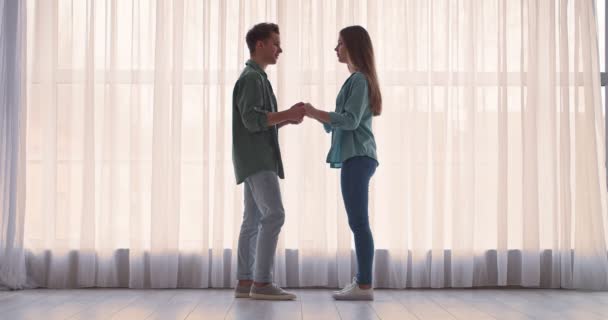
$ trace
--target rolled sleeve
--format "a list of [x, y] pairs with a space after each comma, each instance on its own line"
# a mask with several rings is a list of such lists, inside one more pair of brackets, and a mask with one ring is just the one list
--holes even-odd
[[352, 79], [354, 80], [348, 96], [345, 103], [342, 111], [338, 113], [334, 112], [329, 112], [330, 124], [332, 128], [339, 128], [345, 130], [354, 130], [358, 127], [362, 117], [368, 104], [368, 91], [367, 82], [363, 76]]
[[243, 124], [249, 131], [254, 132], [264, 131], [269, 129], [268, 125], [267, 112], [263, 107], [264, 103], [263, 97], [264, 89], [260, 79], [257, 75], [253, 74], [241, 78], [239, 88], [237, 95], [237, 105]]

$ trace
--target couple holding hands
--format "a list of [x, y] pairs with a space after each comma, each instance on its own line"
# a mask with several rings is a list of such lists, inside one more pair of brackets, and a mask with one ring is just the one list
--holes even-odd
[[284, 179], [284, 173], [278, 138], [279, 129], [285, 125], [301, 123], [304, 116], [316, 119], [331, 136], [331, 147], [327, 156], [327, 161], [331, 168], [341, 168], [341, 190], [349, 224], [354, 236], [357, 261], [357, 274], [353, 281], [343, 289], [332, 294], [336, 300], [373, 300], [372, 273], [374, 246], [368, 215], [369, 182], [378, 165], [375, 140], [372, 130], [372, 117], [380, 115], [382, 107], [382, 100], [377, 78], [372, 44], [368, 32], [361, 26], [352, 26], [341, 29], [336, 49], [338, 61], [347, 65], [350, 75], [338, 93], [334, 113], [318, 109], [307, 103], [299, 103], [284, 111], [278, 111], [275, 94], [265, 72], [267, 66], [276, 64], [281, 52], [279, 26], [271, 23], [259, 23], [247, 32], [246, 40], [251, 56], [235, 85], [233, 93], [233, 162], [237, 184], [244, 183], [244, 213], [238, 241], [237, 283], [234, 297], [270, 300], [291, 300], [296, 298], [295, 294], [285, 291], [274, 283], [272, 271], [278, 236], [285, 219], [278, 178]]

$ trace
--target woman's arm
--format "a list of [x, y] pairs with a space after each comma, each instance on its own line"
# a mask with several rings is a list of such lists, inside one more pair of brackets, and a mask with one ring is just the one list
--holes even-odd
[[307, 116], [315, 119], [334, 128], [339, 128], [345, 130], [354, 130], [358, 127], [368, 104], [368, 100], [367, 83], [365, 79], [366, 78], [358, 77], [353, 79], [349, 95], [347, 97], [341, 112], [328, 112], [316, 109], [308, 103], [304, 106]]
[[311, 104], [307, 103], [308, 104], [305, 104], [306, 115], [322, 123], [326, 123], [329, 124], [330, 120], [329, 113], [325, 111], [317, 109], [313, 106]]

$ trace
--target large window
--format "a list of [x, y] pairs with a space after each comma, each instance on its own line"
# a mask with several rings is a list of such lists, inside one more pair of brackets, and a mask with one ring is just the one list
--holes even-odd
[[[475, 0], [471, 1], [249, 0], [115, 1], [27, 0], [27, 112], [24, 244], [31, 253], [29, 264], [45, 286], [65, 287], [64, 279], [80, 286], [122, 286], [187, 287], [230, 286], [233, 277], [243, 204], [243, 187], [236, 185], [232, 165], [232, 89], [249, 55], [244, 42], [246, 31], [260, 20], [279, 23], [283, 52], [278, 64], [267, 69], [281, 110], [301, 100], [328, 111], [334, 110], [340, 85], [349, 77], [347, 68], [337, 61], [334, 49], [341, 27], [358, 24], [367, 28], [373, 41], [384, 106], [382, 117], [373, 118], [379, 165], [370, 188], [369, 214], [378, 257], [375, 261], [380, 286], [456, 286], [521, 284], [531, 286], [600, 287], [596, 275], [608, 270], [606, 256], [608, 221], [601, 155], [606, 152], [598, 136], [604, 134], [600, 93], [598, 52], [606, 72], [606, 0], [546, 1]], [[291, 285], [316, 286], [350, 282], [352, 237], [342, 199], [339, 171], [329, 169], [325, 161], [332, 139], [316, 121], [306, 120], [301, 126], [281, 128], [280, 140], [286, 178], [280, 183], [286, 218], [278, 245], [276, 271]], [[126, 284], [115, 277], [129, 276]]]

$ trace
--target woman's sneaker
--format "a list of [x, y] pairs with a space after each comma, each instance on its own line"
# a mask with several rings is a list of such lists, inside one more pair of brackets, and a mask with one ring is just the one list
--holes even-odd
[[351, 286], [343, 290], [332, 295], [335, 300], [374, 300], [373, 288], [365, 289], [361, 289], [358, 284], [353, 285], [355, 286]]
[[265, 300], [294, 300], [296, 297], [296, 295], [290, 292], [284, 290], [272, 282], [271, 284], [262, 287], [258, 287], [254, 285], [251, 288], [250, 296], [252, 299]]
[[333, 291], [334, 294], [342, 292], [348, 290], [350, 290], [352, 286], [358, 286], [357, 282], [357, 278], [355, 277], [353, 277], [352, 282], [348, 284], [342, 289], [337, 291]]

